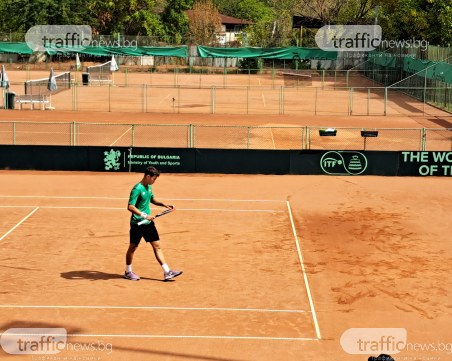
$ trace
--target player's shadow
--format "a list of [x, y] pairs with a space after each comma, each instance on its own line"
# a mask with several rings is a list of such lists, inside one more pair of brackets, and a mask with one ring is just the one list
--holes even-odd
[[[61, 277], [70, 280], [90, 280], [94, 281], [99, 280], [104, 280], [123, 279], [125, 280], [122, 274], [112, 273], [107, 273], [99, 271], [83, 270], [79, 271], [75, 271], [65, 272], [61, 273]], [[145, 277], [141, 277], [141, 280], [148, 280], [162, 282], [172, 282], [175, 280], [170, 280], [166, 281], [162, 279], [149, 278]]]

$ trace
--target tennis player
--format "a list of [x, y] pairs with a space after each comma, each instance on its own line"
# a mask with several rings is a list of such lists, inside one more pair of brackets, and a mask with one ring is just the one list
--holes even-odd
[[[163, 269], [164, 275], [164, 280], [169, 280], [182, 274], [183, 271], [171, 270], [166, 261], [162, 250], [160, 246], [159, 235], [153, 221], [155, 217], [151, 216], [150, 203], [170, 209], [175, 208], [171, 205], [167, 205], [155, 199], [152, 189], [152, 185], [160, 175], [159, 171], [154, 167], [147, 167], [144, 173], [143, 179], [132, 188], [129, 199], [128, 206], [128, 210], [132, 213], [130, 223], [130, 243], [126, 255], [126, 270], [124, 276], [127, 279], [135, 281], [141, 279], [138, 275], [132, 271], [132, 262], [134, 253], [142, 238], [143, 238], [152, 245], [155, 257]], [[145, 219], [149, 221], [145, 224], [137, 224]]]

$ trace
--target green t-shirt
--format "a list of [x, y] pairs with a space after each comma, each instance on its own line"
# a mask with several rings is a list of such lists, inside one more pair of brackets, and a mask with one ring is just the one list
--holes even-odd
[[[140, 182], [133, 187], [131, 191], [128, 204], [134, 205], [138, 209], [142, 212], [149, 214], [151, 214], [150, 203], [154, 197], [151, 185], [146, 186], [148, 187], [143, 186]], [[133, 224], [136, 224], [144, 219], [134, 214], [132, 214], [130, 222]]]

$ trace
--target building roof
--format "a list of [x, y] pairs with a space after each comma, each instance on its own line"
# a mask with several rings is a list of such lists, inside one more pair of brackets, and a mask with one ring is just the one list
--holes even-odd
[[[225, 24], [232, 25], [246, 25], [253, 24], [253, 22], [247, 20], [235, 18], [233, 17], [220, 14], [221, 24], [227, 25]], [[192, 10], [187, 10], [186, 12], [187, 16], [189, 16], [190, 17], [192, 13]]]
[[220, 16], [222, 24], [242, 25], [254, 24], [253, 23], [253, 22], [247, 20], [235, 18], [233, 17], [220, 14]]

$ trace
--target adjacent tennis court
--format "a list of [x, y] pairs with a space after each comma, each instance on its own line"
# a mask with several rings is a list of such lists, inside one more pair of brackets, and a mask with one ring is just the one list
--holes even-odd
[[[445, 178], [413, 178], [215, 175], [163, 174], [153, 188], [157, 197], [175, 205], [178, 211], [156, 220], [166, 256], [172, 267], [184, 269], [184, 274], [172, 282], [162, 282], [161, 269], [155, 260], [150, 246], [142, 243], [135, 254], [134, 269], [142, 278], [138, 283], [122, 279], [125, 252], [128, 244], [128, 214], [126, 207], [129, 188], [141, 178], [139, 174], [9, 171], [1, 171], [2, 190], [0, 196], [0, 274], [3, 280], [0, 295], [1, 329], [19, 328], [65, 328], [68, 334], [67, 348], [52, 359], [141, 360], [363, 360], [365, 355], [349, 355], [342, 350], [339, 342], [342, 332], [351, 327], [406, 327], [411, 342], [446, 342], [451, 318], [447, 297], [451, 285], [447, 263], [451, 258], [450, 233], [452, 226], [449, 219], [452, 194]], [[419, 358], [434, 355], [430, 352], [403, 351], [402, 355]], [[4, 359], [17, 357], [3, 354]], [[448, 358], [445, 352], [436, 354]]]

